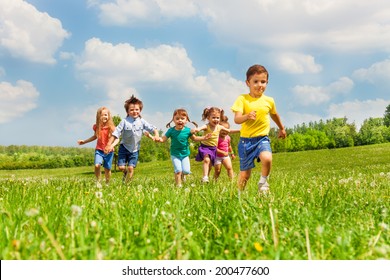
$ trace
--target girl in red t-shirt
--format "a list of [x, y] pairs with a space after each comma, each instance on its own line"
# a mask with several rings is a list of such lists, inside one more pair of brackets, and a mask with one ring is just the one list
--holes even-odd
[[100, 180], [101, 171], [100, 170], [102, 164], [104, 168], [106, 183], [108, 184], [110, 180], [111, 176], [111, 172], [112, 162], [114, 154], [113, 150], [106, 154], [105, 155], [104, 150], [115, 128], [109, 109], [105, 107], [101, 107], [97, 110], [96, 119], [96, 123], [93, 125], [94, 135], [89, 138], [85, 140], [77, 140], [78, 144], [81, 145], [91, 142], [97, 139], [97, 142], [95, 150], [94, 168], [95, 174], [97, 181], [97, 185], [101, 187]]

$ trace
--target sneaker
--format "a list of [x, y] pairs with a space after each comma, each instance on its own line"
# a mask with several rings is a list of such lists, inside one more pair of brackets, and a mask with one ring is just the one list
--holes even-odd
[[123, 175], [122, 182], [125, 183], [126, 181], [127, 173], [128, 173], [127, 169], [123, 172], [124, 174]]
[[269, 186], [268, 182], [264, 182], [266, 183], [258, 183], [258, 192], [260, 193], [264, 193], [264, 194], [268, 192], [269, 190]]
[[202, 178], [202, 183], [209, 183], [209, 179], [208, 176], [206, 176]]

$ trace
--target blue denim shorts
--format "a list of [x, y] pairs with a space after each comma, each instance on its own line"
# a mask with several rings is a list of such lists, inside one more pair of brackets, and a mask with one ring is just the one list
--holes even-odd
[[95, 155], [94, 164], [97, 165], [104, 165], [102, 166], [106, 169], [110, 169], [111, 171], [114, 153], [112, 152], [105, 154], [104, 151], [95, 149]]
[[255, 167], [254, 161], [259, 158], [260, 153], [265, 151], [272, 152], [269, 136], [258, 136], [260, 137], [247, 138], [241, 137], [238, 146], [238, 150], [240, 161], [240, 170], [243, 171], [249, 170]]
[[128, 151], [122, 144], [119, 146], [118, 155], [118, 166], [127, 166], [125, 165], [136, 167], [138, 161], [139, 151], [133, 152]]

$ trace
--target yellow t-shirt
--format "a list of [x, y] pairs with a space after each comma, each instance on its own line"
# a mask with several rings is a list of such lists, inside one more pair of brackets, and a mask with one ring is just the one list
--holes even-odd
[[200, 142], [204, 145], [210, 146], [214, 146], [217, 147], [218, 144], [219, 134], [223, 126], [222, 125], [218, 125], [216, 126], [214, 131], [213, 132], [210, 128], [210, 126], [208, 123], [207, 128], [204, 132], [204, 135], [211, 133], [211, 138], [208, 139]]
[[247, 138], [262, 136], [268, 135], [270, 128], [270, 118], [269, 114], [276, 114], [276, 109], [274, 99], [271, 97], [263, 95], [261, 97], [257, 98], [252, 97], [248, 94], [241, 94], [235, 101], [231, 109], [235, 113], [240, 112], [244, 115], [249, 113], [252, 111], [256, 111], [256, 120], [248, 120], [242, 123], [242, 127], [240, 131], [240, 136]]

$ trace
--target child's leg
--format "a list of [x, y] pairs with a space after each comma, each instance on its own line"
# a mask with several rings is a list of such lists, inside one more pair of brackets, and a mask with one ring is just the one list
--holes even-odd
[[214, 178], [216, 181], [219, 177], [221, 172], [222, 164], [220, 163], [216, 164], [214, 166]]
[[105, 173], [105, 178], [107, 185], [110, 181], [111, 175], [111, 169], [104, 168], [106, 169], [104, 169]]
[[105, 173], [105, 177], [106, 183], [107, 184], [110, 182], [111, 174], [112, 163], [114, 155], [114, 154], [112, 151], [111, 153], [105, 154], [104, 159], [103, 165]]
[[233, 179], [234, 175], [232, 164], [230, 157], [226, 157], [222, 162], [222, 163], [226, 169], [228, 174], [228, 177], [231, 179]]
[[270, 174], [272, 163], [272, 152], [266, 151], [262, 151], [264, 152], [261, 152], [259, 157], [261, 161], [261, 175], [264, 177], [268, 177], [269, 173]]
[[182, 160], [174, 156], [171, 156], [171, 160], [174, 168], [175, 178], [175, 183], [177, 186], [181, 186], [182, 184], [183, 167]]
[[210, 157], [207, 155], [205, 155], [203, 161], [203, 181], [205, 182], [207, 181], [208, 183], [208, 176], [210, 171], [211, 163]]
[[238, 181], [238, 186], [239, 190], [244, 190], [246, 186], [248, 180], [249, 180], [251, 173], [251, 169], [248, 170], [240, 171], [240, 173]]
[[190, 160], [189, 157], [186, 157], [181, 160], [182, 168], [182, 175], [181, 179], [183, 183], [184, 182], [186, 181], [186, 176], [190, 174], [191, 174], [190, 164]]
[[127, 183], [127, 181], [131, 180], [134, 174], [134, 166], [129, 165], [127, 168], [126, 181]]
[[182, 172], [178, 172], [176, 173], [175, 174], [175, 182], [176, 186], [181, 186], [182, 184], [182, 177], [183, 173]]
[[99, 183], [100, 180], [101, 171], [100, 169], [101, 165], [99, 164], [95, 164], [94, 171], [96, 178]]

